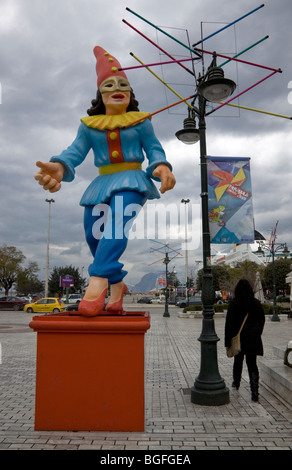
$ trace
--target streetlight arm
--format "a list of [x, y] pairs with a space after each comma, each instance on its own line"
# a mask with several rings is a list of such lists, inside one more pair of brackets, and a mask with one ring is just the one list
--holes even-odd
[[281, 251], [286, 254], [289, 254], [290, 252], [287, 246], [287, 243], [282, 243], [275, 245], [275, 243], [273, 241], [271, 245], [265, 244], [264, 242], [260, 241], [259, 240], [258, 244], [261, 249], [264, 249], [270, 252], [272, 254]]

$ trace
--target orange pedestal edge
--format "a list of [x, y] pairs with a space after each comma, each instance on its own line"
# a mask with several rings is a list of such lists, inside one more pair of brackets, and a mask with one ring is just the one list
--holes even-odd
[[128, 312], [123, 316], [102, 315], [91, 318], [83, 317], [73, 312], [34, 317], [29, 326], [37, 333], [36, 395], [35, 402], [35, 430], [92, 431], [144, 431], [144, 335], [150, 327], [150, 316], [148, 312]]

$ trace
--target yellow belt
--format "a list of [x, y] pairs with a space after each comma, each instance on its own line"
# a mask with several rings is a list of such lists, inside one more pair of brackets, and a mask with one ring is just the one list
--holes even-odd
[[119, 163], [118, 163], [106, 165], [99, 167], [99, 174], [102, 175], [125, 171], [128, 170], [139, 170], [143, 169], [141, 163], [135, 162], [121, 162]]

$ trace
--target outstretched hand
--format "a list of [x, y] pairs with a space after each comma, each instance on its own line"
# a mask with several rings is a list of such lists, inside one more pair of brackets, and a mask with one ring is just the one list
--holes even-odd
[[153, 172], [153, 176], [157, 177], [160, 179], [161, 183], [160, 191], [162, 194], [167, 191], [172, 189], [175, 186], [176, 182], [175, 178], [168, 166], [164, 164], [161, 164], [157, 166]]
[[37, 161], [35, 165], [41, 169], [36, 173], [34, 177], [39, 183], [39, 184], [43, 186], [43, 189], [48, 190], [52, 193], [59, 191], [61, 187], [61, 183], [65, 170], [64, 166], [60, 163], [56, 162], [50, 162], [44, 163]]

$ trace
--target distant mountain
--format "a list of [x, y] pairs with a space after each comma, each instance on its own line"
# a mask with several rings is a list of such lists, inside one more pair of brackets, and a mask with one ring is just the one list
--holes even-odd
[[132, 292], [137, 293], [147, 293], [151, 290], [155, 288], [157, 277], [157, 273], [146, 273], [137, 284], [133, 287]]

